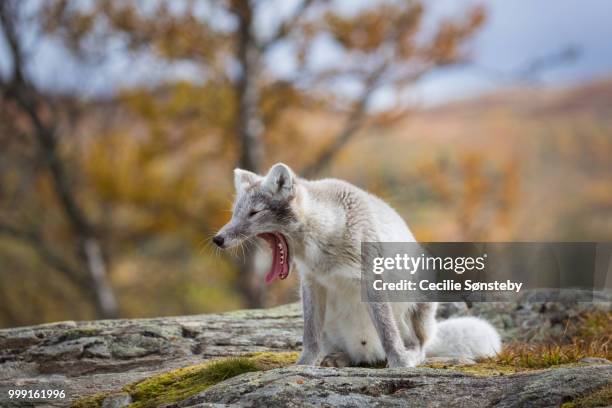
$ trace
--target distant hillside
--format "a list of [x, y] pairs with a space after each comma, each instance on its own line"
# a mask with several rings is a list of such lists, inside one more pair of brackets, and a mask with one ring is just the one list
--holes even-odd
[[579, 114], [578, 113], [609, 115], [612, 101], [612, 77], [570, 87], [554, 88], [513, 88], [474, 98], [457, 101], [426, 110], [426, 114], [463, 114], [477, 111], [497, 109], [511, 109], [517, 113], [551, 115]]
[[424, 239], [568, 239], [612, 239], [612, 114], [612, 79], [561, 89], [513, 89], [415, 112], [390, 129], [371, 129], [345, 151], [333, 170], [333, 174], [367, 185], [393, 202], [415, 228], [417, 235]]

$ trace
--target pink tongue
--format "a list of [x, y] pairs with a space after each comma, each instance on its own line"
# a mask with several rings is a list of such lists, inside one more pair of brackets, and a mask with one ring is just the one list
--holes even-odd
[[266, 284], [269, 284], [276, 280], [280, 275], [281, 268], [280, 268], [276, 265], [273, 263], [268, 273], [266, 274], [265, 279]]

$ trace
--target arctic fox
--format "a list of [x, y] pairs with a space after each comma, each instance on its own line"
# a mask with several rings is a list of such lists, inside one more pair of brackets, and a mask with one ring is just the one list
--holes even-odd
[[278, 162], [264, 177], [241, 169], [233, 171], [236, 194], [232, 218], [212, 240], [220, 248], [230, 248], [249, 238], [263, 239], [272, 248], [272, 264], [264, 279], [267, 283], [287, 277], [295, 264], [300, 274], [304, 319], [303, 350], [296, 364], [305, 365], [342, 366], [387, 361], [388, 367], [412, 367], [422, 362], [426, 356], [479, 358], [496, 355], [501, 349], [500, 336], [488, 322], [474, 317], [455, 318], [440, 322], [435, 321], [436, 303], [363, 302], [361, 298], [361, 242], [415, 242], [414, 237], [402, 218], [382, 200], [345, 181], [330, 179], [310, 181], [297, 177], [287, 165]]

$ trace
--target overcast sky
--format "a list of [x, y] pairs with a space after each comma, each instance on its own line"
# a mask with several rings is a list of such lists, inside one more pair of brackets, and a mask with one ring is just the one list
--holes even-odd
[[[543, 71], [541, 80], [547, 84], [569, 84], [608, 76], [612, 74], [612, 1], [606, 0], [510, 0], [490, 0], [486, 2], [489, 13], [487, 23], [476, 39], [471, 48], [475, 62], [480, 66], [499, 72], [513, 72], [539, 57], [549, 55], [568, 46], [578, 47], [580, 54], [577, 60], [570, 64], [560, 65], [553, 69]], [[493, 80], [475, 69], [466, 68], [446, 70], [432, 75], [420, 84], [415, 92], [426, 102], [432, 103], [485, 91], [503, 85], [503, 81]], [[446, 0], [436, 2], [439, 9], [446, 13], [454, 13], [460, 5], [464, 6], [466, 2]]]
[[[485, 2], [488, 12], [488, 20], [471, 45], [471, 54], [479, 70], [469, 67], [445, 69], [433, 73], [416, 85], [409, 95], [409, 99], [427, 105], [431, 105], [488, 91], [509, 84], [503, 80], [503, 73], [515, 72], [537, 58], [548, 55], [569, 46], [577, 47], [580, 51], [579, 59], [569, 65], [565, 64], [544, 72], [540, 79], [544, 85], [565, 85], [612, 75], [612, 0], [489, 0]], [[36, 61], [31, 72], [38, 81], [48, 87], [72, 88], [84, 96], [91, 96], [137, 82], [155, 80], [167, 75], [168, 68], [154, 61], [134, 60], [125, 55], [116, 55], [104, 64], [103, 69], [99, 66], [84, 69], [52, 42], [46, 42], [31, 52]], [[470, 4], [483, 3], [476, 0], [429, 0], [425, 3], [434, 11], [428, 16], [432, 19], [458, 15]], [[173, 75], [189, 77], [197, 74], [187, 63], [171, 70]], [[0, 43], [0, 69], [6, 68], [6, 54], [5, 45]], [[383, 92], [378, 95], [374, 104], [384, 106], [390, 97]], [[494, 79], [484, 73], [482, 69], [502, 73]], [[278, 70], [286, 70], [291, 64], [278, 63]], [[356, 4], [347, 0], [346, 7]], [[359, 0], [365, 4], [371, 0]]]

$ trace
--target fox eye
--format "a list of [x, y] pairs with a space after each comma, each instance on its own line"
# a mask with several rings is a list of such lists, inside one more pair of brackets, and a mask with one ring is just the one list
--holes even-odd
[[261, 211], [259, 210], [251, 210], [249, 213], [249, 217], [252, 217]]

